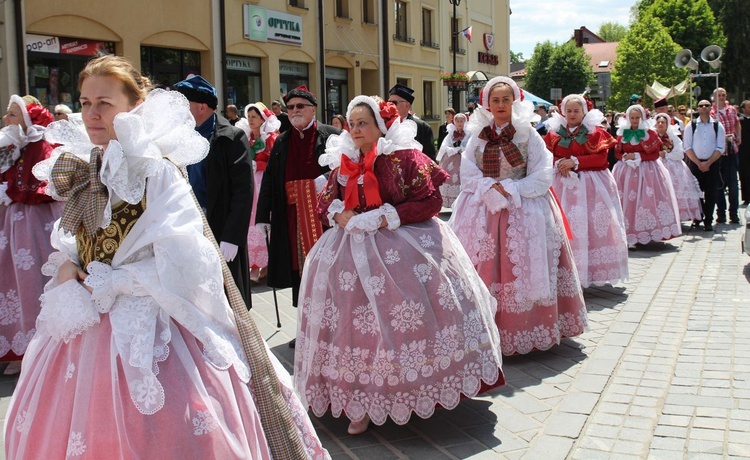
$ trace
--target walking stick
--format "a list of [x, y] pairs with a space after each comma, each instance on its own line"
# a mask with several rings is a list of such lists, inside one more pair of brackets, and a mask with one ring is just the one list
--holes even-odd
[[[274, 300], [276, 316], [277, 318], [277, 328], [281, 328], [281, 325], [279, 313], [279, 309], [276, 291], [275, 287], [272, 287], [273, 296]], [[269, 233], [266, 233], [265, 237], [267, 246], [267, 251], [270, 256], [270, 246]]]

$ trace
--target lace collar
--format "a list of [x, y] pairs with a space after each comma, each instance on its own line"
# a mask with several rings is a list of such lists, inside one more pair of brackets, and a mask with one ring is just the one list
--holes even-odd
[[[189, 110], [189, 104], [186, 98], [178, 92], [156, 89], [149, 94], [145, 101], [129, 112], [119, 113], [114, 120], [114, 127], [117, 139], [109, 142], [105, 149], [100, 176], [102, 183], [107, 186], [110, 196], [115, 196], [132, 204], [139, 203], [143, 197], [146, 179], [156, 173], [162, 159], [166, 158], [181, 167], [199, 162], [208, 154], [209, 144], [195, 129], [195, 122]], [[50, 157], [34, 166], [33, 173], [38, 179], [49, 181], [48, 193], [57, 200], [62, 199], [55, 192], [50, 175], [53, 166], [62, 152], [70, 152], [87, 162], [94, 148], [83, 126], [63, 120], [51, 123], [45, 133], [46, 140], [53, 144], [59, 144]]]
[[[417, 127], [415, 122], [411, 120], [406, 119], [404, 120], [395, 120], [387, 131], [386, 135], [378, 139], [376, 147], [377, 155], [389, 155], [396, 151], [401, 150], [413, 149], [422, 150], [421, 144], [414, 139], [417, 133]], [[326, 166], [333, 170], [341, 165], [341, 155], [345, 155], [355, 162], [359, 162], [360, 155], [360, 151], [354, 144], [353, 140], [348, 132], [345, 131], [340, 134], [329, 136], [326, 145], [326, 152], [319, 157], [319, 165]]]

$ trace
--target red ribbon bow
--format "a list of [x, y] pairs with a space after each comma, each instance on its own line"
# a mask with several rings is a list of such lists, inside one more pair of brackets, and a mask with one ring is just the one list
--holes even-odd
[[363, 186], [365, 197], [366, 207], [378, 206], [382, 205], [382, 200], [379, 193], [379, 186], [377, 178], [374, 172], [374, 163], [377, 157], [376, 147], [375, 144], [370, 151], [365, 154], [363, 162], [354, 162], [345, 154], [342, 155], [342, 160], [340, 169], [340, 173], [348, 176], [345, 194], [345, 210], [354, 209], [359, 205], [358, 178], [363, 175]]

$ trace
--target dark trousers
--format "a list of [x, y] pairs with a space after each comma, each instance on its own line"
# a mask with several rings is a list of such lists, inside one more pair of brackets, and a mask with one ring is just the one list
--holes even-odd
[[711, 225], [712, 223], [716, 197], [721, 184], [720, 175], [720, 168], [718, 160], [712, 164], [707, 172], [700, 171], [697, 165], [691, 162], [689, 166], [692, 173], [697, 180], [700, 188], [704, 193], [704, 198], [702, 201], [704, 220], [705, 225]]
[[750, 202], [750, 150], [741, 148], [738, 157], [739, 175], [741, 191], [741, 198], [743, 202]]
[[[727, 144], [727, 149], [730, 153], [719, 160], [720, 166], [721, 184], [716, 196], [717, 214], [718, 221], [726, 221], [727, 201], [727, 197], [729, 202], [729, 215], [731, 220], [738, 220], [739, 195], [738, 174], [738, 162], [739, 158], [737, 154], [733, 152], [731, 144]], [[725, 189], [728, 189], [728, 196], [725, 198]]]

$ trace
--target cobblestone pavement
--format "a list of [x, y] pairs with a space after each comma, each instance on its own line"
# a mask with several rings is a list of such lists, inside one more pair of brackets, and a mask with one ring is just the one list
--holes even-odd
[[[653, 243], [630, 251], [630, 279], [622, 285], [585, 289], [591, 330], [547, 351], [505, 358], [504, 367], [508, 384], [480, 397], [463, 401], [454, 411], [439, 410], [427, 421], [414, 416], [408, 425], [398, 426], [390, 422], [355, 437], [346, 434], [347, 420], [312, 417], [324, 444], [335, 459], [545, 459], [593, 459], [632, 458], [673, 459], [750, 458], [750, 334], [750, 258], [740, 252], [741, 226], [716, 224], [714, 234], [683, 227], [685, 235], [665, 243]], [[283, 326], [277, 330], [272, 291], [264, 286], [253, 286], [254, 313], [258, 326], [279, 358], [290, 370], [294, 352], [285, 345], [295, 334], [296, 310], [291, 307], [290, 290], [276, 291]], [[16, 378], [0, 376], [0, 414], [4, 415]]]

